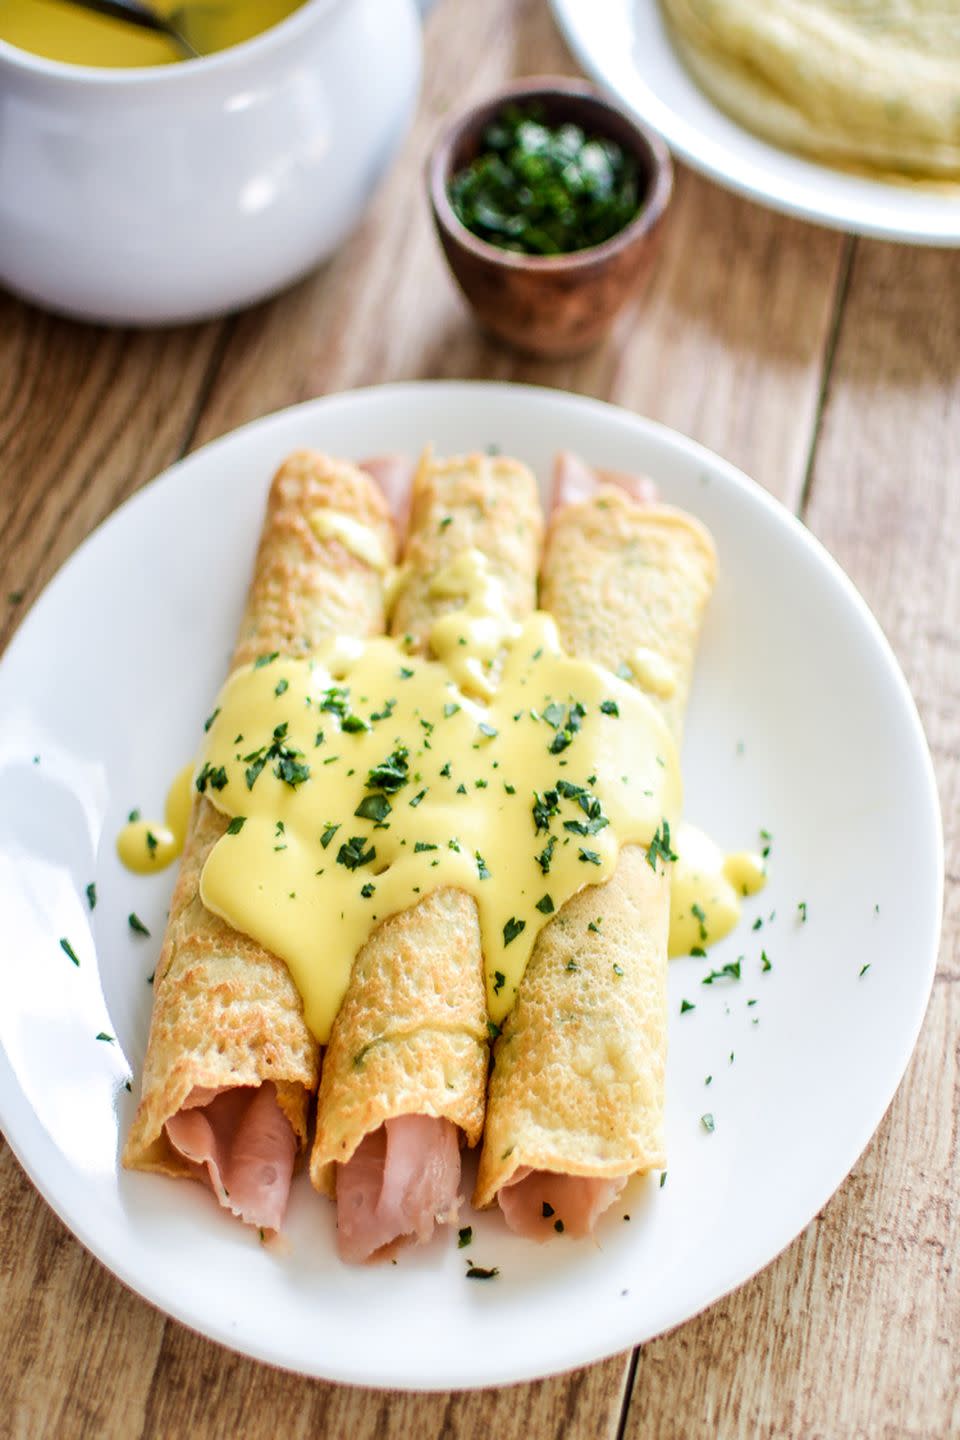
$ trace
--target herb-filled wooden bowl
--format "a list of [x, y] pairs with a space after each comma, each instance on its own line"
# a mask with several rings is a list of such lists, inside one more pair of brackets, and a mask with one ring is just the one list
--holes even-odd
[[520, 350], [541, 356], [568, 357], [600, 341], [629, 297], [640, 289], [654, 254], [658, 223], [672, 195], [673, 167], [664, 141], [618, 109], [587, 83], [558, 77], [538, 77], [511, 84], [453, 122], [440, 137], [428, 161], [427, 180], [436, 228], [453, 275], [484, 328]]

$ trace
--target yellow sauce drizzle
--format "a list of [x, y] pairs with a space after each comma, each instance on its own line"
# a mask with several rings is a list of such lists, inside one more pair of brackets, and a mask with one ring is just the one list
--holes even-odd
[[647, 647], [637, 647], [630, 657], [629, 664], [635, 683], [645, 692], [664, 700], [670, 699], [676, 691], [676, 676], [673, 668], [663, 655]]
[[127, 868], [139, 874], [149, 874], [163, 869], [181, 854], [183, 847], [193, 796], [193, 765], [189, 764], [180, 771], [171, 785], [166, 798], [164, 821], [160, 822], [139, 818], [126, 823], [117, 837], [116, 847], [119, 858]]
[[[314, 659], [264, 658], [233, 673], [221, 691], [198, 763], [181, 771], [168, 795], [164, 825], [138, 819], [124, 827], [116, 844], [122, 861], [140, 874], [164, 867], [181, 851], [195, 788], [232, 820], [202, 869], [200, 893], [205, 906], [285, 960], [304, 1001], [305, 1019], [318, 1040], [325, 1044], [346, 989], [355, 956], [378, 923], [441, 887], [473, 894], [479, 913], [489, 1015], [499, 1024], [511, 1007], [539, 931], [574, 893], [611, 877], [622, 844], [643, 844], [657, 866], [673, 848], [669, 955], [705, 949], [728, 934], [740, 918], [741, 900], [766, 884], [764, 861], [753, 853], [724, 854], [702, 830], [679, 821], [683, 791], [674, 740], [648, 693], [668, 699], [676, 687], [672, 668], [654, 650], [636, 650], [629, 666], [639, 689], [602, 668], [563, 653], [552, 616], [538, 611], [521, 625], [511, 619], [501, 586], [481, 553], [467, 549], [433, 579], [430, 594], [464, 603], [433, 621], [429, 658], [411, 657], [400, 640], [336, 637]], [[376, 535], [342, 515], [313, 516], [319, 534], [335, 536], [367, 563], [388, 566]]]
[[683, 821], [673, 837], [673, 847], [678, 857], [672, 873], [669, 953], [671, 957], [688, 954], [695, 949], [705, 950], [726, 936], [739, 922], [742, 897], [757, 893], [767, 883], [763, 857], [750, 852], [725, 853], [699, 828]]
[[391, 569], [390, 562], [380, 538], [372, 529], [346, 514], [327, 509], [319, 509], [310, 516], [311, 527], [320, 539], [334, 538], [339, 541], [348, 552], [380, 574], [384, 574]]
[[[355, 955], [379, 921], [410, 906], [434, 889], [450, 886], [472, 894], [478, 903], [490, 1016], [497, 1022], [509, 1011], [538, 932], [574, 892], [611, 876], [621, 843], [649, 844], [664, 821], [675, 822], [682, 801], [676, 748], [662, 718], [645, 696], [601, 668], [562, 653], [552, 618], [540, 612], [509, 632], [499, 682], [488, 704], [473, 698], [466, 689], [492, 689], [486, 673], [459, 664], [463, 649], [490, 659], [493, 623], [502, 644], [507, 627], [503, 615], [483, 614], [470, 597], [464, 609], [437, 620], [431, 646], [450, 661], [409, 657], [394, 639], [334, 643], [314, 661], [283, 659], [238, 670], [225, 684], [197, 771], [197, 785], [235, 823], [210, 854], [201, 877], [202, 903], [285, 960], [304, 999], [306, 1023], [325, 1042], [345, 991]], [[472, 556], [438, 578], [440, 593], [461, 594], [472, 582], [494, 604], [486, 568]], [[471, 638], [462, 648], [455, 636], [463, 631]]]

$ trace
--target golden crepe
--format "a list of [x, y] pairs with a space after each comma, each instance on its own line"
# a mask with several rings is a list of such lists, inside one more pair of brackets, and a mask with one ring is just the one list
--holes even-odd
[[[449, 887], [427, 895], [422, 902], [382, 923], [356, 956], [348, 989], [325, 1052], [310, 1170], [314, 1186], [337, 1199], [339, 1249], [346, 1258], [366, 1258], [404, 1233], [429, 1236], [435, 1217], [454, 1218], [459, 1180], [459, 1130], [473, 1146], [482, 1132], [488, 1057], [488, 1029], [480, 934], [475, 900]], [[510, 613], [518, 619], [533, 608], [542, 529], [537, 483], [529, 470], [513, 460], [476, 455], [442, 461], [424, 457], [414, 479], [409, 535], [390, 629], [413, 651], [425, 649], [433, 620], [460, 603], [436, 592], [431, 582], [453, 559], [467, 551], [479, 551], [502, 586]], [[395, 1180], [400, 1172], [422, 1184], [415, 1195]]]
[[[565, 1228], [571, 1234], [586, 1234], [629, 1176], [664, 1164], [663, 1133], [669, 869], [641, 846], [623, 846], [612, 880], [579, 891], [541, 932], [495, 1050], [475, 1202], [481, 1208], [498, 1198], [511, 1227], [540, 1239]], [[541, 589], [542, 606], [554, 614], [565, 650], [641, 682], [679, 735], [703, 611], [712, 587], [716, 559], [709, 535], [695, 519], [677, 510], [638, 501], [621, 488], [601, 483], [590, 500], [559, 505], [549, 529]]]
[[773, 142], [836, 164], [917, 178], [960, 180], [960, 19], [955, 5], [925, 0], [771, 0], [661, 0], [682, 56], [708, 95], [745, 126]]
[[[283, 962], [206, 910], [199, 899], [199, 876], [208, 855], [227, 828], [228, 819], [197, 794], [154, 983], [154, 1006], [142, 1080], [142, 1096], [122, 1157], [126, 1167], [200, 1179], [208, 1175], [220, 1201], [249, 1222], [274, 1230], [282, 1218], [295, 1152], [305, 1146], [307, 1106], [317, 1080], [318, 1048], [304, 1021], [301, 999]], [[333, 634], [365, 636], [382, 632], [385, 623], [384, 574], [316, 523], [319, 514], [346, 516], [373, 532], [388, 562], [394, 556], [394, 534], [385, 500], [370, 476], [354, 466], [305, 450], [288, 458], [271, 485], [255, 571], [233, 658], [233, 669], [274, 651], [307, 657]]]

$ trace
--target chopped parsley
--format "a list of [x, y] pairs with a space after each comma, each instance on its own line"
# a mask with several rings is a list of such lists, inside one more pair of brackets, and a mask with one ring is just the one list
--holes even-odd
[[700, 1121], [702, 1128], [708, 1133], [713, 1133], [715, 1130], [715, 1119], [712, 1113], [707, 1113], [701, 1116]]
[[483, 858], [479, 852], [475, 852], [475, 858], [477, 865], [478, 873], [480, 881], [491, 878], [491, 873], [486, 864]]
[[371, 882], [366, 882], [361, 888], [360, 894], [364, 898], [371, 898], [375, 891], [375, 885]]
[[231, 836], [239, 834], [243, 827], [246, 821], [246, 816], [235, 816], [230, 821], [227, 827], [226, 834]]
[[382, 790], [389, 794], [393, 794], [408, 783], [408, 749], [404, 746], [399, 746], [377, 766], [369, 771], [366, 783], [366, 788]]
[[619, 708], [617, 702], [610, 700], [605, 700], [601, 702], [599, 709], [602, 713], [610, 716], [619, 717]]
[[444, 704], [443, 713], [445, 718], [451, 718], [452, 716], [460, 711], [461, 707], [457, 702], [448, 702]]
[[685, 999], [682, 999], [680, 1009], [680, 1013], [681, 1015], [695, 1010], [696, 1006], [692, 1003]]
[[80, 961], [75, 952], [69, 940], [65, 937], [61, 937], [59, 942], [60, 947], [76, 967], [80, 968]]
[[742, 956], [734, 962], [727, 962], [720, 970], [711, 970], [700, 982], [705, 985], [711, 985], [718, 980], [728, 979], [740, 981], [741, 975], [741, 964]]
[[128, 923], [129, 927], [134, 933], [149, 937], [150, 931], [134, 911], [128, 915]]
[[323, 833], [320, 838], [320, 843], [325, 850], [330, 844], [340, 827], [339, 824], [328, 823]]
[[414, 847], [414, 853], [419, 853], [432, 851], [436, 851], [439, 847], [435, 844], [421, 841], [416, 841]]
[[647, 861], [651, 868], [656, 872], [656, 862], [659, 857], [665, 864], [677, 861], [677, 855], [671, 848], [671, 839], [669, 822], [663, 818], [647, 850]]
[[89, 908], [91, 911], [95, 908], [97, 901], [97, 892], [95, 882], [90, 882], [85, 888], [85, 892]]
[[512, 916], [503, 926], [503, 935], [504, 947], [509, 946], [526, 927], [526, 921]]
[[115, 1037], [105, 1032], [100, 1031], [95, 1038], [98, 1041], [109, 1043], [115, 1043]]
[[223, 790], [228, 782], [227, 771], [224, 766], [214, 767], [207, 761], [201, 770], [195, 782], [197, 791], [203, 795], [208, 786], [217, 791]]
[[705, 912], [701, 906], [696, 902], [691, 905], [691, 913], [698, 922], [699, 930], [699, 937], [701, 941], [707, 940], [706, 916]]
[[[865, 963], [861, 968], [859, 972], [858, 978], [862, 978], [870, 969], [871, 967], [870, 963]], [[61, 941], [61, 944], [65, 943]]]
[[380, 823], [384, 822], [387, 815], [391, 814], [392, 806], [384, 793], [378, 792], [365, 796], [354, 812], [355, 817], [368, 819]]
[[591, 863], [595, 865], [600, 866], [602, 862], [599, 853], [595, 851], [581, 847], [578, 851], [578, 858], [583, 862]]
[[364, 836], [354, 836], [340, 846], [337, 856], [337, 862], [349, 870], [354, 870], [368, 864], [376, 858], [376, 848], [371, 844], [368, 850], [363, 849], [367, 842]]
[[553, 914], [555, 907], [552, 898], [547, 892], [536, 904], [536, 909], [545, 915]]
[[472, 1242], [473, 1232], [471, 1226], [467, 1226], [458, 1230], [458, 1249], [466, 1248]]
[[204, 731], [208, 733], [219, 714], [220, 714], [220, 708], [218, 705], [214, 710], [207, 718], [204, 723]]
[[797, 907], [800, 923], [806, 923], [807, 917], [807, 902], [803, 901], [799, 902]]
[[276, 661], [279, 656], [279, 651], [275, 651], [257, 657], [253, 664], [253, 670], [260, 669]]
[[497, 969], [494, 973], [494, 994], [498, 995], [503, 988], [506, 982], [506, 975]]
[[128, 813], [128, 822], [132, 824], [140, 820], [141, 816], [140, 810], [135, 808]]
[[761, 950], [761, 972], [766, 973], [772, 970], [772, 964], [767, 955], [765, 950]]
[[285, 678], [281, 678], [275, 687], [274, 692], [275, 696], [279, 698], [289, 689], [289, 681]]
[[550, 836], [544, 850], [535, 858], [543, 874], [549, 873], [553, 854], [557, 841], [556, 836]]

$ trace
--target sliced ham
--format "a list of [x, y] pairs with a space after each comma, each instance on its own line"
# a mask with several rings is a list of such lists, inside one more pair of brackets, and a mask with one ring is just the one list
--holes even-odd
[[195, 1088], [179, 1112], [166, 1122], [167, 1135], [178, 1151], [187, 1159], [203, 1168], [219, 1203], [247, 1223], [271, 1231], [279, 1230], [287, 1204], [296, 1150], [295, 1135], [278, 1102], [274, 1085], [268, 1081], [258, 1087], [239, 1087], [223, 1090]]
[[355, 1262], [384, 1257], [396, 1242], [410, 1236], [421, 1243], [431, 1239], [435, 1225], [456, 1220], [459, 1204], [460, 1162], [459, 1131], [449, 1120], [421, 1115], [392, 1117], [365, 1138], [349, 1161], [337, 1167], [336, 1192], [339, 1253], [344, 1260]]
[[409, 518], [412, 480], [416, 465], [409, 457], [401, 454], [387, 454], [368, 458], [360, 462], [360, 468], [374, 479], [382, 491], [396, 520], [400, 542], [405, 537]]
[[648, 477], [614, 470], [601, 469], [589, 466], [578, 456], [570, 452], [562, 451], [557, 454], [554, 464], [552, 506], [554, 510], [590, 499], [601, 484], [617, 485], [640, 503], [654, 503], [657, 498], [656, 485]]
[[522, 1167], [498, 1193], [498, 1202], [509, 1229], [525, 1237], [544, 1242], [560, 1232], [581, 1238], [592, 1233], [599, 1218], [620, 1194], [626, 1182], [626, 1176], [609, 1179], [559, 1174]]

